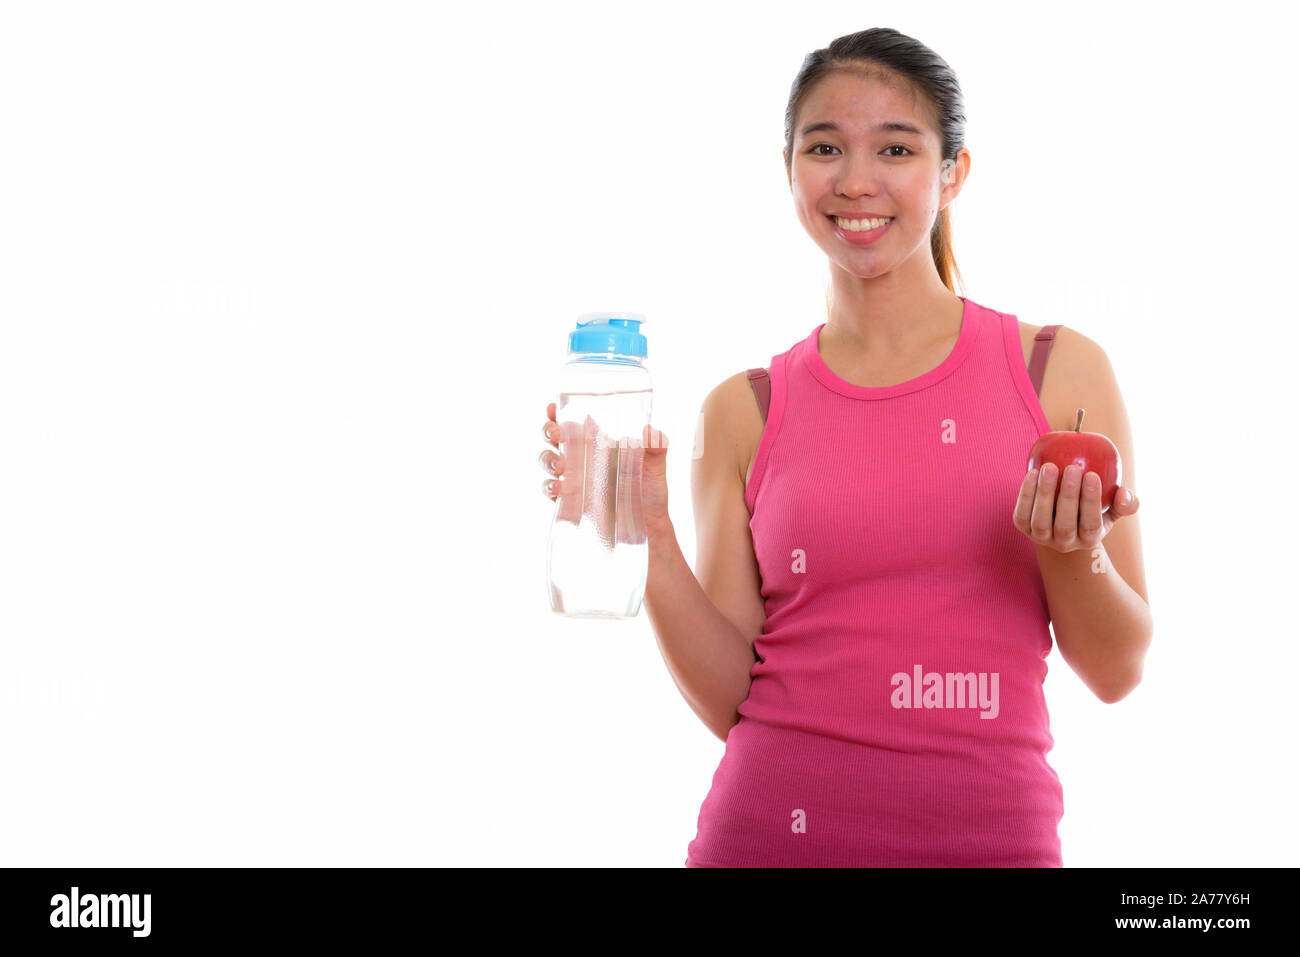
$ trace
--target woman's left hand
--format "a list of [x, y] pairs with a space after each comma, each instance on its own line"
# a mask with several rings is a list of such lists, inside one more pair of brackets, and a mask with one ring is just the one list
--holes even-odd
[[1015, 526], [1037, 544], [1062, 553], [1092, 549], [1098, 545], [1118, 519], [1136, 513], [1139, 506], [1135, 493], [1122, 486], [1116, 490], [1110, 509], [1102, 513], [1100, 479], [1097, 473], [1089, 471], [1081, 480], [1081, 468], [1075, 464], [1066, 468], [1059, 496], [1056, 464], [1046, 462], [1040, 470], [1029, 470], [1023, 480], [1013, 518]]

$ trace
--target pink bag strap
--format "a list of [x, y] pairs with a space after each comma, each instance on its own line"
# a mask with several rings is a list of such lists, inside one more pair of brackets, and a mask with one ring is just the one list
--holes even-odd
[[770, 400], [770, 390], [771, 386], [770, 379], [767, 369], [763, 368], [748, 369], [747, 374], [758, 403], [763, 421], [766, 422]]
[[1048, 357], [1056, 334], [1061, 325], [1057, 324], [1043, 327], [1036, 335], [1028, 370], [1030, 379], [1036, 394], [1040, 394], [1042, 382]]

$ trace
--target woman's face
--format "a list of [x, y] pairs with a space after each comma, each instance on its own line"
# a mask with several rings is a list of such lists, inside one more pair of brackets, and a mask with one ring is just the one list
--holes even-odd
[[[962, 150], [952, 184], [944, 187], [941, 175], [941, 142], [920, 96], [901, 83], [890, 83], [837, 71], [822, 79], [803, 102], [794, 131], [790, 184], [798, 217], [806, 230], [833, 263], [856, 277], [871, 278], [892, 270], [917, 255], [920, 263], [931, 262], [930, 232], [939, 210], [957, 196], [968, 160]], [[855, 233], [833, 221], [832, 213], [859, 220], [872, 216], [891, 217], [885, 227]], [[879, 128], [886, 124], [902, 124], [915, 130]], [[836, 128], [808, 129], [830, 123]]]

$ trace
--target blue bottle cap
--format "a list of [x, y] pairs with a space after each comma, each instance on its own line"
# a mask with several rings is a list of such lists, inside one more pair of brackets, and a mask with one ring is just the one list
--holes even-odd
[[647, 341], [645, 336], [639, 332], [639, 327], [646, 320], [643, 314], [620, 312], [596, 312], [579, 315], [577, 324], [578, 328], [569, 334], [569, 353], [602, 353], [628, 355], [642, 357], [647, 356]]

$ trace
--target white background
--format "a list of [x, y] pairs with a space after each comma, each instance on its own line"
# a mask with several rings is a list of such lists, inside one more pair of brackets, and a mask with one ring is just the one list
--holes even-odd
[[542, 493], [542, 420], [576, 315], [599, 308], [645, 312], [658, 427], [669, 435], [670, 511], [689, 562], [695, 555], [688, 452], [701, 400], [721, 380], [787, 349], [825, 318], [826, 259], [796, 221], [781, 157], [786, 96], [805, 54], [848, 32], [890, 25], [929, 44], [955, 68], [966, 97], [972, 172], [953, 208], [957, 260], [971, 298], [1034, 324], [1065, 323], [1100, 343], [1116, 368], [1134, 429], [1146, 566], [1156, 631], [1142, 685], [1120, 704], [1101, 704], [1053, 651], [1046, 688], [1066, 811], [1060, 828], [1066, 865], [1296, 865], [1295, 386], [1295, 158], [1293, 55], [1275, 5], [1095, 4], [1082, 8], [981, 4], [759, 6], [737, 3], [435, 5], [431, 3], [6, 3], [0, 22], [0, 863], [8, 865], [682, 865], [722, 747], [675, 690], [647, 618], [601, 623], [554, 616], [545, 591], [545, 545], [553, 507]]

